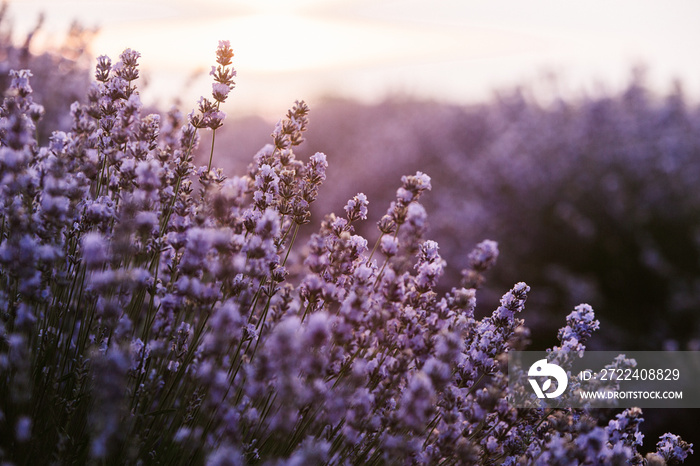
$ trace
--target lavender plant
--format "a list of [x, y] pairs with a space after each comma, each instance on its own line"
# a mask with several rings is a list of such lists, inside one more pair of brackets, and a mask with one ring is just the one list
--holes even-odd
[[[295, 243], [300, 229], [307, 225], [329, 162], [322, 152], [300, 159], [297, 152], [308, 124], [309, 107], [298, 101], [274, 128], [270, 143], [259, 150], [245, 175], [228, 177], [211, 163], [197, 168], [192, 159], [202, 131], [212, 131], [210, 154], [225, 116], [220, 106], [234, 85], [231, 46], [223, 40], [217, 50], [212, 99], [204, 98], [186, 120], [175, 110], [165, 116], [143, 115], [137, 87], [139, 53], [127, 49], [116, 63], [102, 55], [84, 103], [71, 105], [72, 129], [54, 132], [48, 145], [40, 146], [35, 137], [41, 108], [33, 99], [29, 70], [15, 71], [0, 112], [0, 459], [6, 464], [570, 464], [630, 463], [667, 464], [684, 461], [693, 447], [671, 433], [661, 437], [656, 450], [642, 457], [641, 411], [628, 410], [600, 426], [596, 413], [586, 410], [517, 410], [508, 404], [504, 360], [509, 350], [525, 348], [528, 333], [521, 316], [530, 288], [517, 282], [489, 317], [474, 317], [477, 289], [499, 254], [496, 242], [484, 241], [469, 256], [462, 284], [442, 294], [436, 290], [446, 264], [436, 242], [424, 238], [428, 220], [420, 198], [431, 189], [431, 178], [421, 172], [402, 178], [395, 200], [381, 219], [374, 247], [355, 230], [368, 216], [368, 198], [360, 192], [346, 203], [343, 215], [328, 214], [304, 247]], [[587, 337], [599, 326], [589, 306], [575, 309], [560, 333], [559, 353], [582, 354]]]
[[[422, 201], [430, 214], [430, 237], [439, 242], [443, 256], [450, 258], [439, 290], [450, 291], [444, 283], [458, 281], [461, 269], [469, 266], [464, 244], [474, 244], [487, 237], [497, 241], [504, 258], [482, 289], [480, 303], [496, 306], [503, 289], [524, 278], [534, 290], [528, 304], [537, 310], [527, 321], [538, 350], [553, 344], [562, 311], [584, 301], [591, 302], [602, 325], [591, 343], [598, 349], [656, 350], [663, 347], [697, 349], [700, 333], [696, 304], [700, 299], [700, 255], [697, 239], [700, 194], [696, 184], [700, 176], [700, 106], [691, 95], [684, 93], [680, 83], [665, 94], [647, 84], [637, 73], [623, 90], [563, 96], [553, 101], [539, 99], [539, 89], [522, 86], [496, 94], [482, 103], [465, 106], [398, 98], [371, 105], [345, 100], [326, 101], [314, 108], [314, 122], [307, 134], [306, 146], [311, 152], [333, 146], [341, 154], [328, 168], [328, 188], [314, 207], [319, 214], [333, 210], [360, 189], [378, 206], [393, 200], [383, 181], [429, 167], [437, 190]], [[237, 156], [217, 159], [230, 170], [265, 136], [268, 124], [250, 119], [225, 126], [218, 136], [222, 156], [236, 150]], [[371, 225], [358, 225], [358, 232], [369, 238], [373, 233]]]

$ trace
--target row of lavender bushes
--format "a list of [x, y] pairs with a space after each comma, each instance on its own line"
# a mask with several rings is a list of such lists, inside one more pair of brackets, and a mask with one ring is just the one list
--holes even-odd
[[[372, 106], [341, 100], [327, 102], [315, 109], [318, 120], [308, 133], [307, 144], [313, 151], [331, 145], [342, 148], [327, 172], [334, 189], [323, 191], [318, 211], [335, 209], [357, 188], [379, 202], [391, 201], [381, 181], [420, 169], [429, 170], [434, 182], [442, 188], [424, 201], [431, 214], [431, 235], [439, 241], [443, 254], [452, 258], [445, 272], [454, 281], [468, 264], [461, 250], [485, 237], [495, 239], [510, 260], [495, 269], [485, 290], [490, 302], [496, 301], [497, 290], [524, 277], [534, 289], [530, 300], [539, 310], [530, 323], [538, 340], [550, 345], [556, 316], [582, 300], [591, 301], [604, 326], [594, 343], [598, 348], [656, 350], [666, 347], [697, 348], [700, 340], [700, 322], [696, 304], [700, 301], [700, 235], [697, 227], [700, 216], [700, 192], [695, 181], [700, 179], [700, 108], [677, 86], [664, 96], [651, 92], [642, 73], [636, 73], [622, 91], [541, 102], [527, 88], [504, 91], [485, 103], [469, 107], [396, 99]], [[220, 139], [235, 150], [234, 139], [246, 150], [245, 134], [265, 135], [265, 121], [247, 120], [225, 128]], [[231, 156], [222, 150], [221, 163], [228, 167], [239, 167], [242, 155]]]
[[[439, 189], [424, 201], [431, 214], [430, 235], [439, 242], [443, 256], [450, 257], [444, 282], [455, 283], [467, 262], [461, 250], [485, 237], [496, 239], [503, 254], [511, 260], [498, 264], [482, 292], [482, 302], [493, 307], [501, 290], [522, 278], [533, 288], [529, 301], [533, 346], [539, 349], [550, 347], [563, 311], [582, 301], [591, 303], [603, 325], [589, 343], [593, 349], [622, 350], [700, 349], [700, 248], [698, 222], [700, 215], [700, 106], [677, 84], [666, 94], [650, 91], [643, 70], [636, 70], [623, 90], [552, 101], [538, 101], [529, 87], [502, 92], [484, 104], [467, 107], [422, 102], [395, 100], [376, 105], [363, 105], [346, 101], [330, 102], [315, 110], [320, 117], [307, 136], [310, 148], [320, 148], [336, 142], [342, 155], [329, 168], [328, 178], [334, 189], [322, 193], [320, 210], [334, 208], [351, 189], [363, 189], [372, 199], [387, 202], [378, 180], [395, 178], [400, 173], [427, 167]], [[693, 411], [655, 410], [647, 412], [647, 429], [659, 435], [671, 428], [692, 436], [697, 429]]]
[[[116, 63], [100, 56], [94, 81], [83, 100], [70, 106], [71, 128], [53, 133], [46, 145], [36, 141], [44, 110], [32, 92], [30, 70], [13, 71], [0, 115], [0, 459], [7, 464], [478, 464], [681, 463], [693, 448], [674, 434], [664, 434], [653, 447], [642, 448], [641, 410], [627, 409], [608, 419], [596, 410], [518, 410], [509, 405], [503, 359], [508, 350], [525, 347], [529, 333], [520, 318], [530, 287], [516, 283], [485, 318], [474, 317], [477, 290], [499, 254], [496, 242], [484, 240], [468, 255], [460, 284], [443, 293], [437, 286], [446, 266], [436, 242], [424, 239], [428, 217], [421, 203], [432, 179], [421, 172], [404, 178], [370, 242], [354, 230], [369, 216], [367, 196], [355, 193], [338, 215], [329, 214], [304, 245], [294, 241], [308, 225], [328, 164], [324, 153], [297, 158], [310, 111], [299, 101], [273, 129], [271, 141], [257, 152], [245, 175], [227, 177], [212, 164], [216, 137], [226, 115], [219, 109], [233, 86], [232, 50], [224, 41], [217, 50], [212, 97], [200, 100], [198, 111], [185, 118], [175, 110], [162, 116], [144, 114], [137, 90], [139, 53], [127, 49]], [[573, 357], [598, 326], [590, 306], [580, 305], [569, 316], [559, 334], [559, 349]], [[195, 166], [192, 158], [202, 132], [206, 137], [207, 165]]]

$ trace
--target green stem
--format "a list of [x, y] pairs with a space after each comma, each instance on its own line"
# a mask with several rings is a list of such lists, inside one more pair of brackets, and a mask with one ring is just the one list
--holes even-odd
[[298, 232], [299, 228], [299, 224], [295, 224], [295, 226], [291, 241], [286, 254], [283, 262], [282, 265], [284, 267], [286, 263], [291, 251], [296, 239]]
[[[214, 151], [215, 139], [216, 129], [212, 129], [212, 139], [210, 155], [208, 167], [208, 171], [210, 171], [212, 166], [213, 155]], [[220, 103], [221, 102], [217, 101], [216, 108], [217, 112], [219, 111], [220, 107]]]
[[373, 248], [367, 260], [366, 265], [370, 265], [369, 264], [375, 253], [381, 241], [385, 235], [385, 233], [382, 233], [379, 237], [375, 243]]
[[168, 224], [175, 204], [178, 196], [180, 187], [181, 185], [182, 177], [178, 176], [175, 188], [173, 197], [168, 207], [167, 214], [164, 216], [162, 226], [161, 224], [160, 236], [162, 237], [165, 233]]
[[208, 171], [210, 171], [211, 170], [213, 157], [215, 141], [216, 129], [212, 129], [212, 139], [210, 155], [208, 166]]
[[99, 198], [101, 193], [103, 176], [104, 177], [105, 176], [105, 172], [107, 161], [107, 155], [103, 153], [102, 156], [103, 158], [102, 163], [98, 177], [95, 195], [95, 199]]

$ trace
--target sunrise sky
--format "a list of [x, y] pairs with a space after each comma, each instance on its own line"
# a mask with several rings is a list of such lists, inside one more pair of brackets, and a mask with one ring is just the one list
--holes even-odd
[[[553, 88], [541, 78], [554, 74], [558, 77], [557, 92], [567, 94], [620, 88], [628, 79], [633, 65], [646, 65], [650, 83], [665, 93], [674, 78], [681, 78], [690, 97], [700, 98], [700, 62], [697, 51], [700, 40], [700, 1], [621, 0], [611, 1], [525, 0], [234, 0], [14, 0], [9, 2], [17, 36], [32, 27], [40, 11], [46, 12], [46, 31], [36, 42], [36, 46], [60, 39], [73, 18], [85, 25], [101, 27], [91, 52], [116, 57], [127, 46], [141, 52], [142, 74], [149, 77], [150, 84], [142, 93], [144, 100], [169, 103], [174, 95], [181, 94], [184, 102], [209, 91], [208, 74], [219, 38], [230, 40], [236, 54], [233, 62], [238, 72], [237, 87], [229, 105], [243, 113], [282, 114], [295, 99], [304, 99], [312, 105], [326, 95], [337, 95], [375, 102], [387, 95], [413, 94], [419, 97], [464, 103], [487, 100], [494, 90], [510, 88], [518, 84], [534, 84], [544, 95]], [[185, 92], [185, 84], [196, 69], [201, 75]]]

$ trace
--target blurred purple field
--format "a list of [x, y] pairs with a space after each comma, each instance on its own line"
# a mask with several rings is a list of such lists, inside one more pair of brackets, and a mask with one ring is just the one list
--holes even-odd
[[[372, 201], [370, 219], [378, 220], [393, 196], [393, 185], [403, 174], [423, 170], [432, 177], [435, 188], [423, 202], [429, 214], [429, 235], [439, 243], [442, 256], [448, 258], [445, 281], [452, 285], [459, 281], [459, 271], [467, 265], [466, 251], [485, 238], [496, 240], [509, 261], [493, 270], [486, 290], [493, 301], [499, 290], [521, 277], [534, 287], [530, 300], [538, 311], [529, 322], [536, 336], [552, 335], [554, 318], [582, 300], [593, 304], [604, 327], [591, 343], [601, 348], [659, 350], [666, 347], [692, 349], [698, 347], [698, 303], [700, 299], [700, 187], [700, 107], [685, 98], [680, 85], [671, 95], [654, 95], [646, 88], [643, 73], [635, 73], [625, 91], [617, 95], [597, 96], [570, 102], [561, 100], [543, 107], [528, 95], [527, 89], [508, 92], [485, 104], [465, 107], [410, 101], [389, 101], [372, 107], [348, 101], [332, 101], [312, 110], [313, 122], [306, 137], [309, 152], [330, 147], [328, 178], [315, 209], [319, 212], [336, 211], [354, 192], [365, 192]], [[227, 172], [246, 169], [247, 155], [259, 149], [258, 141], [269, 133], [269, 122], [252, 118], [234, 122], [221, 131], [216, 157]]]

